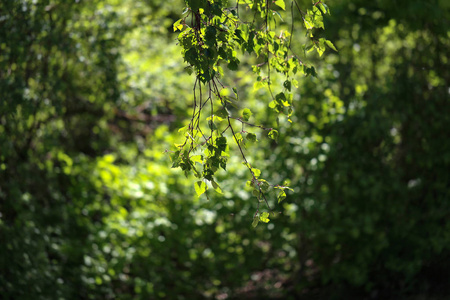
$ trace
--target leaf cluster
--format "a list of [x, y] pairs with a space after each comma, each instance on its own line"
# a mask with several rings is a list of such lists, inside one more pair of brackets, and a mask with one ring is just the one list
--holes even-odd
[[[184, 60], [188, 65], [186, 69], [195, 75], [193, 113], [189, 124], [181, 129], [185, 139], [183, 143], [175, 145], [178, 149], [172, 153], [173, 168], [179, 167], [187, 174], [191, 172], [199, 179], [195, 185], [198, 196], [205, 193], [208, 186], [202, 181], [209, 181], [214, 186], [218, 186], [214, 178], [216, 172], [221, 168], [225, 170], [230, 151], [229, 140], [233, 140], [251, 176], [251, 181], [255, 188], [253, 194], [258, 200], [258, 208], [255, 215], [259, 214], [259, 202], [264, 201], [270, 207], [265, 195], [272, 184], [261, 178], [247, 159], [245, 152], [245, 142], [257, 142], [256, 134], [246, 131], [244, 127], [252, 127], [267, 131], [270, 139], [278, 141], [278, 130], [249, 122], [252, 116], [251, 110], [245, 107], [237, 117], [233, 108], [239, 100], [238, 87], [227, 87], [220, 81], [225, 74], [223, 66], [232, 72], [241, 67], [242, 54], [253, 56], [257, 63], [251, 67], [256, 76], [256, 88], [264, 87], [268, 89], [272, 98], [268, 106], [277, 113], [286, 115], [289, 120], [293, 112], [292, 105], [292, 88], [298, 86], [298, 82], [295, 78], [296, 74], [315, 75], [314, 68], [300, 60], [291, 48], [293, 30], [277, 30], [277, 24], [284, 21], [282, 15], [286, 8], [284, 0], [270, 1], [255, 1], [241, 0], [229, 8], [227, 1], [199, 0], [186, 1], [184, 16], [173, 24], [173, 31], [180, 31], [178, 38]], [[323, 29], [323, 15], [328, 14], [330, 9], [320, 1], [305, 13], [295, 4], [304, 21], [306, 31], [312, 46], [322, 55], [326, 41], [322, 38], [316, 41], [314, 33], [315, 29]], [[272, 94], [271, 71], [281, 74], [285, 79], [281, 93]], [[227, 96], [226, 89], [233, 89], [234, 97]], [[245, 20], [249, 15], [253, 15], [253, 19]], [[241, 124], [241, 130], [236, 129]], [[242, 10], [248, 12], [243, 15]]]

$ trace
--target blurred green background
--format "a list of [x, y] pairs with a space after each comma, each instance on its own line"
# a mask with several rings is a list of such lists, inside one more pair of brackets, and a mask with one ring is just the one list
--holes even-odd
[[[305, 59], [315, 64], [318, 76], [299, 78], [299, 87], [294, 96], [295, 112], [292, 125], [282, 120], [278, 145], [257, 132], [259, 143], [247, 147], [250, 159], [262, 169], [264, 177], [277, 184], [288, 178], [294, 190], [281, 205], [268, 197], [277, 214], [270, 223], [251, 228], [251, 220], [257, 204], [245, 187], [248, 175], [236, 151], [228, 170], [218, 175], [224, 195], [210, 194], [210, 200], [195, 197], [194, 180], [173, 169], [167, 152], [180, 138], [176, 130], [186, 123], [192, 104], [193, 77], [186, 73], [172, 24], [180, 17], [185, 3], [181, 0], [97, 0], [93, 1], [7, 0], [0, 1], [0, 299], [403, 299], [448, 299], [450, 295], [450, 3], [444, 0], [342, 0], [328, 1], [331, 11], [322, 34], [335, 43], [340, 52], [327, 51], [322, 58], [312, 54]], [[268, 110], [268, 92], [254, 87], [255, 78], [244, 58], [240, 70], [226, 75], [224, 80], [237, 85], [242, 93], [242, 105], [252, 108], [256, 122], [276, 127], [276, 117]], [[304, 38], [298, 16], [294, 15], [297, 40]], [[306, 8], [311, 1], [299, 1]]]

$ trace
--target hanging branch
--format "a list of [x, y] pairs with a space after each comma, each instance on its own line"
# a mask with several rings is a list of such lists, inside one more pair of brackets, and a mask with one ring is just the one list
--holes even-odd
[[[272, 210], [266, 196], [270, 189], [279, 189], [277, 197], [279, 203], [286, 197], [285, 190], [291, 189], [287, 186], [274, 186], [260, 176], [262, 172], [250, 164], [244, 151], [245, 141], [256, 142], [256, 135], [245, 131], [245, 125], [268, 132], [268, 137], [277, 141], [278, 130], [249, 122], [252, 112], [247, 108], [243, 109], [240, 116], [232, 116], [228, 108], [232, 98], [221, 95], [221, 91], [225, 88], [218, 78], [224, 74], [221, 65], [227, 64], [228, 69], [233, 71], [238, 69], [240, 62], [237, 56], [238, 49], [255, 56], [264, 58], [264, 62], [253, 67], [254, 72], [258, 75], [258, 81], [267, 88], [271, 96], [270, 108], [281, 114], [285, 114], [289, 120], [292, 113], [292, 102], [291, 85], [297, 86], [297, 81], [292, 79], [296, 74], [315, 75], [311, 67], [303, 63], [293, 51], [291, 45], [294, 28], [292, 24], [290, 32], [286, 31], [276, 32], [276, 17], [282, 20], [281, 14], [285, 9], [285, 0], [237, 0], [235, 7], [225, 7], [227, 0], [186, 0], [185, 16], [173, 24], [174, 31], [181, 31], [178, 37], [188, 72], [194, 72], [196, 77], [193, 88], [194, 101], [192, 114], [189, 124], [179, 130], [185, 137], [184, 143], [175, 145], [177, 149], [172, 153], [173, 167], [180, 167], [187, 175], [192, 172], [198, 179], [194, 186], [198, 197], [206, 192], [208, 187], [208, 181], [217, 192], [222, 193], [221, 189], [215, 179], [215, 173], [221, 168], [225, 170], [229, 154], [228, 132], [238, 149], [243, 162], [249, 171], [250, 179], [247, 183], [257, 200], [257, 207], [252, 225], [257, 226], [259, 221], [268, 222], [269, 212], [260, 212], [260, 202], [264, 202], [270, 212]], [[335, 49], [330, 42], [323, 39], [316, 40], [313, 33], [315, 28], [323, 28], [323, 15], [329, 13], [328, 7], [321, 1], [314, 3], [312, 9], [303, 13], [297, 2], [293, 0], [291, 4], [292, 23], [294, 16], [294, 4], [300, 13], [312, 46], [322, 55], [325, 44]], [[286, 77], [282, 91], [275, 95], [272, 90], [271, 75], [272, 70], [282, 74]], [[244, 11], [252, 12], [253, 20], [245, 22], [240, 15]], [[267, 66], [267, 78], [261, 78], [261, 66]], [[232, 87], [236, 100], [239, 100], [237, 87]], [[236, 130], [237, 125], [241, 126], [241, 131]]]

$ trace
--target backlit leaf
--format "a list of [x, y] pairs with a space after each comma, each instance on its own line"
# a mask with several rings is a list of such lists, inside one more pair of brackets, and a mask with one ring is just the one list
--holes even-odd
[[272, 129], [268, 134], [269, 138], [274, 139], [272, 140], [278, 141], [278, 131], [274, 129]]
[[275, 4], [281, 8], [281, 9], [285, 10], [285, 1], [283, 0], [276, 0], [275, 3]]
[[267, 212], [262, 212], [259, 218], [260, 220], [261, 221], [265, 223], [268, 223], [270, 221], [269, 217], [269, 213]]
[[330, 48], [335, 51], [338, 51], [332, 42], [328, 40], [325, 40], [326, 45]]
[[201, 196], [202, 194], [206, 192], [207, 187], [205, 182], [203, 181], [197, 181], [195, 184], [195, 189], [197, 196]]
[[279, 203], [283, 201], [286, 197], [286, 194], [284, 190], [281, 190], [278, 194], [277, 198], [278, 202]]
[[245, 108], [242, 113], [242, 117], [244, 121], [248, 121], [252, 115], [252, 112], [249, 110], [251, 109]]
[[183, 28], [183, 24], [181, 24], [181, 21], [183, 20], [180, 19], [176, 21], [173, 25], [173, 30], [174, 32], [178, 30], [180, 30], [180, 32]]
[[253, 168], [251, 169], [253, 174], [257, 179], [261, 174], [261, 171], [260, 170], [256, 168]]

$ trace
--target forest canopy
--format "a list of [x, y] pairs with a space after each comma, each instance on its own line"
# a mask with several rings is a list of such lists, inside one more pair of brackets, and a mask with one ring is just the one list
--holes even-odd
[[446, 299], [450, 294], [450, 85], [450, 5], [444, 0], [308, 1], [110, 0], [82, 1], [8, 0], [0, 2], [0, 298], [5, 299], [392, 299]]

